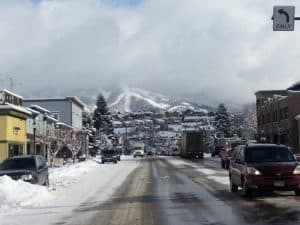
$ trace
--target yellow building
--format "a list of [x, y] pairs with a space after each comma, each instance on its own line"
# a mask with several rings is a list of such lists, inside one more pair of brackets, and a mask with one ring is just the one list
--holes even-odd
[[[20, 106], [15, 105], [6, 102], [2, 102], [2, 105], [0, 102], [0, 162], [11, 156], [20, 155], [26, 154], [26, 119], [31, 113]], [[1, 103], [1, 97], [0, 100]]]

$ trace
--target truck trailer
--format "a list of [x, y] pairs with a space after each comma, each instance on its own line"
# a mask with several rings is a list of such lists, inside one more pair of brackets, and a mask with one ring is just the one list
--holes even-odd
[[204, 144], [203, 137], [204, 139], [203, 131], [185, 131], [182, 133], [181, 142], [180, 157], [186, 158], [203, 159], [204, 148]]

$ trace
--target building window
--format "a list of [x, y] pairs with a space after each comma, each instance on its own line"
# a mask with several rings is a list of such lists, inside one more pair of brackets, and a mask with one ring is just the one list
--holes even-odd
[[266, 116], [267, 123], [271, 123], [271, 113], [268, 113]]
[[280, 109], [279, 114], [279, 119], [282, 120], [283, 120], [283, 109]]
[[284, 119], [287, 119], [288, 117], [288, 107], [286, 107], [283, 109], [284, 113]]
[[9, 144], [9, 149], [8, 156], [11, 157], [21, 155], [23, 155], [23, 145], [11, 144]]

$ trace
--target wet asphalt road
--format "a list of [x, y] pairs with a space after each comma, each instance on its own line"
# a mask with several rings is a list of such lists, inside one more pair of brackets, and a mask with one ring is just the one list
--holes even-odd
[[152, 158], [136, 159], [143, 161], [136, 170], [132, 172], [126, 180], [114, 194], [109, 201], [97, 203], [91, 200], [82, 205], [74, 211], [74, 214], [63, 222], [56, 224], [85, 225], [194, 225], [198, 224], [209, 225], [234, 225], [251, 224], [258, 225], [262, 224], [275, 225], [300, 224], [300, 198], [293, 195], [293, 193], [277, 193], [258, 195], [253, 199], [248, 200], [243, 198], [239, 193], [232, 194], [227, 185], [208, 179], [206, 175], [197, 170], [197, 166], [213, 169], [221, 176], [227, 177], [227, 171], [220, 169], [218, 163], [207, 159], [200, 161], [191, 163], [191, 166], [187, 165], [172, 165], [163, 158], [151, 157]]

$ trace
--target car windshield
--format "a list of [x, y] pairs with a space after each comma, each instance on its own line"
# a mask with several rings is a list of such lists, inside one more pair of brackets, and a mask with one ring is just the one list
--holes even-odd
[[105, 150], [103, 153], [103, 155], [114, 155], [117, 153], [113, 150]]
[[7, 160], [1, 165], [0, 169], [3, 170], [34, 170], [36, 169], [35, 164], [35, 160], [32, 158], [16, 158], [14, 159], [9, 159]]
[[247, 148], [245, 151], [245, 161], [248, 162], [260, 163], [265, 162], [288, 162], [295, 161], [295, 160], [292, 154], [287, 148], [283, 147], [250, 147], [252, 148]]

